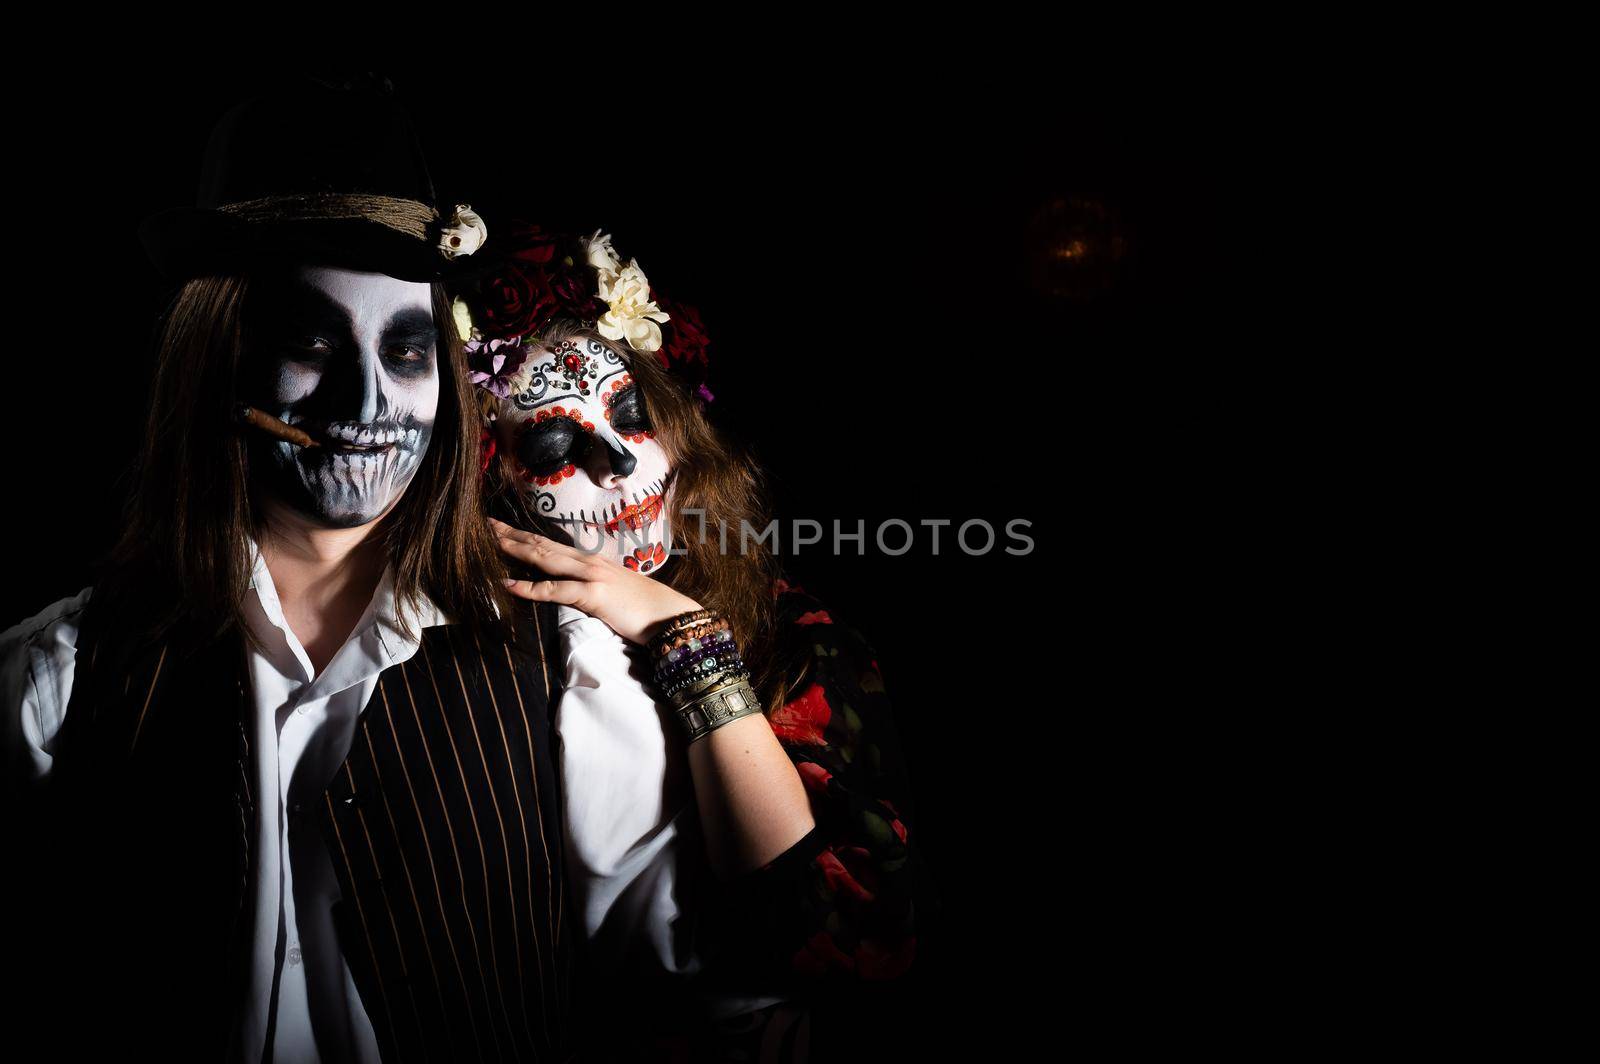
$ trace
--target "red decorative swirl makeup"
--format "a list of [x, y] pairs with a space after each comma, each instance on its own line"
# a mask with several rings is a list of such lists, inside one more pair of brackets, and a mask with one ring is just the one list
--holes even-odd
[[535, 475], [523, 469], [523, 479], [541, 487], [554, 485], [575, 475], [576, 470], [574, 464], [568, 464], [563, 468], [550, 475]]
[[545, 408], [536, 411], [533, 419], [535, 423], [546, 420], [552, 417], [563, 416], [568, 417], [580, 424], [586, 432], [594, 432], [594, 426], [592, 422], [587, 421], [579, 408], [573, 407], [570, 411], [559, 405]]

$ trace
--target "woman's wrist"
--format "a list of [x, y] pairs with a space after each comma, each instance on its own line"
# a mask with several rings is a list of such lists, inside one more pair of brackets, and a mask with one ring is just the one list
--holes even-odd
[[654, 669], [656, 687], [674, 708], [676, 718], [691, 743], [734, 720], [761, 711], [729, 622], [713, 610], [698, 608], [673, 615], [659, 626], [647, 643]]

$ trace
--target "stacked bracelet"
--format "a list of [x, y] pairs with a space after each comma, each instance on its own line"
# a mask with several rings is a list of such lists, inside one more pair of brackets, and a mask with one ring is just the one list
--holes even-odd
[[710, 638], [720, 632], [727, 632], [731, 630], [728, 622], [720, 617], [711, 620], [677, 628], [668, 629], [656, 637], [653, 646], [654, 656], [658, 659], [669, 656], [674, 652], [695, 641]]
[[741, 675], [732, 681], [718, 684], [702, 695], [678, 708], [678, 715], [691, 743], [719, 727], [745, 716], [761, 712], [761, 706], [745, 676]]
[[648, 648], [652, 658], [659, 658], [670, 648], [670, 644], [682, 633], [693, 627], [718, 619], [713, 611], [700, 609], [670, 617], [660, 631], [649, 639]]
[[710, 611], [702, 609], [674, 616], [649, 643], [649, 651], [655, 663], [655, 677], [657, 689], [672, 703], [691, 743], [726, 723], [761, 710], [727, 620]]
[[667, 663], [657, 669], [656, 680], [663, 693], [669, 695], [686, 684], [723, 670], [742, 668], [743, 663], [736, 644], [729, 638], [713, 643], [704, 644], [698, 650], [686, 651], [682, 658]]

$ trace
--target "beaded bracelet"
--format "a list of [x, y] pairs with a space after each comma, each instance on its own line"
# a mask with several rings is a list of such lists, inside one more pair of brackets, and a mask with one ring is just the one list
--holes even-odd
[[658, 685], [665, 688], [673, 686], [676, 680], [697, 670], [701, 661], [713, 655], [738, 657], [737, 645], [733, 642], [731, 629], [725, 619], [714, 615], [708, 623], [698, 623], [675, 631], [671, 626], [662, 634], [668, 638], [658, 636], [652, 649], [658, 652], [655, 659], [655, 679]]
[[[705, 646], [720, 644], [732, 640], [732, 629], [725, 626], [720, 629], [709, 631], [705, 635], [686, 640], [682, 645], [670, 647], [657, 661], [657, 668], [664, 668]], [[698, 646], [690, 645], [698, 642]]]
[[748, 672], [740, 659], [719, 657], [714, 659], [708, 659], [675, 676], [668, 683], [661, 685], [661, 693], [670, 700], [677, 701], [678, 697], [686, 691], [721, 674], [744, 673]]
[[738, 649], [730, 633], [723, 633], [718, 636], [676, 649], [657, 662], [655, 676], [658, 684], [664, 686], [682, 672], [710, 656], [724, 656], [739, 657]]
[[667, 620], [660, 631], [649, 640], [649, 648], [652, 657], [659, 657], [663, 652], [660, 647], [684, 629], [717, 619], [715, 612], [707, 609], [698, 609], [673, 616]]
[[661, 670], [657, 675], [657, 684], [664, 689], [669, 689], [677, 685], [685, 678], [711, 671], [742, 666], [743, 662], [736, 645], [729, 641], [719, 645], [707, 646], [674, 665], [670, 670]]
[[731, 632], [731, 627], [727, 621], [719, 619], [717, 622], [693, 627], [679, 631], [659, 646], [656, 656], [659, 664], [660, 659], [669, 657], [673, 651], [696, 642], [703, 642], [720, 632]]
[[721, 685], [748, 679], [748, 670], [741, 666], [735, 668], [719, 669], [691, 679], [687, 682], [679, 685], [669, 694], [664, 695], [674, 708], [679, 709]]

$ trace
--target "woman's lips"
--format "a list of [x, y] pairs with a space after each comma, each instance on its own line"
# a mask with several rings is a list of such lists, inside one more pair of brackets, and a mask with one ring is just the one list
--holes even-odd
[[638, 531], [646, 524], [658, 520], [663, 504], [662, 496], [657, 493], [647, 496], [639, 502], [625, 507], [605, 522], [605, 528], [608, 533], [615, 534], [620, 526], [625, 525], [631, 530]]

